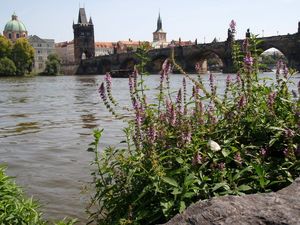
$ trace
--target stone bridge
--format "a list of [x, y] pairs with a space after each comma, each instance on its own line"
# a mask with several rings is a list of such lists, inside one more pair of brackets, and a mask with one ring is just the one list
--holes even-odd
[[[201, 63], [209, 57], [216, 56], [222, 64], [223, 72], [228, 73], [234, 72], [231, 50], [231, 45], [234, 37], [228, 33], [228, 37], [226, 41], [222, 42], [214, 42], [206, 44], [199, 44], [195, 45], [174, 47], [174, 54], [176, 62], [187, 72], [191, 73], [195, 72], [195, 63]], [[131, 70], [138, 60], [134, 52], [129, 53], [125, 53], [103, 56], [82, 60], [76, 74], [102, 74], [114, 70], [126, 69]], [[259, 47], [264, 51], [271, 48], [275, 48], [282, 52], [288, 60], [289, 66], [295, 68], [300, 72], [300, 22], [299, 24], [298, 33], [292, 34], [258, 38], [258, 40], [263, 40]], [[161, 68], [163, 61], [171, 56], [171, 48], [163, 48], [161, 49], [156, 49], [150, 50], [148, 54], [150, 62], [146, 67], [146, 70], [151, 73], [157, 73]], [[237, 42], [242, 46], [243, 40], [237, 40]]]

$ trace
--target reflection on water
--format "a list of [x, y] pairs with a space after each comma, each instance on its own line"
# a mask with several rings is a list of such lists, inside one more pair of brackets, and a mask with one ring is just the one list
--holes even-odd
[[[67, 216], [78, 217], [82, 222], [86, 221], [85, 207], [88, 202], [88, 183], [91, 177], [89, 165], [93, 156], [85, 151], [92, 140], [92, 130], [98, 127], [104, 128], [104, 134], [101, 140], [101, 149], [111, 144], [118, 145], [124, 138], [121, 129], [125, 123], [121, 120], [115, 120], [100, 102], [97, 91], [99, 85], [104, 76], [61, 76], [55, 77], [5, 78], [0, 78], [0, 163], [8, 166], [8, 174], [16, 177], [16, 181], [25, 188], [26, 193], [40, 200], [47, 219], [58, 219]], [[113, 90], [114, 96], [122, 106], [128, 106], [130, 99], [128, 95], [128, 79], [117, 78], [113, 80]], [[149, 101], [154, 99], [158, 91], [159, 76], [152, 75], [147, 78], [147, 86], [151, 89], [147, 92], [150, 96]], [[174, 89], [178, 89], [182, 81], [182, 75], [172, 75], [170, 79]], [[226, 80], [226, 75], [217, 74], [218, 85], [222, 89]], [[208, 76], [204, 75], [204, 85], [208, 84]], [[293, 78], [297, 83], [299, 80], [299, 74]], [[125, 114], [123, 119], [127, 119], [129, 115]]]

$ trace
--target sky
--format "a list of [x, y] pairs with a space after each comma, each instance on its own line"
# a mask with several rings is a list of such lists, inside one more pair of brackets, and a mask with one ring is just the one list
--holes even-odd
[[225, 40], [227, 36], [227, 30], [232, 19], [236, 20], [237, 26], [237, 38], [243, 38], [248, 27], [252, 33], [265, 36], [270, 36], [279, 34], [296, 33], [298, 28], [298, 21], [300, 21], [300, 0], [63, 0], [1, 0], [0, 9], [0, 22], [1, 34], [4, 29], [6, 23], [11, 19], [11, 15], [15, 12], [19, 18], [25, 25], [28, 31], [29, 35], [37, 35], [42, 38], [55, 39], [55, 42], [69, 41], [73, 40], [73, 35], [72, 22], [77, 22], [79, 7], [85, 7], [87, 17], [91, 16], [94, 24], [95, 36], [95, 41], [111, 41], [126, 40], [130, 39], [138, 41], [152, 41], [152, 33], [155, 31], [158, 14], [160, 12], [163, 25], [163, 29], [167, 34], [167, 41], [182, 39], [194, 41], [197, 37], [198, 43], [211, 42], [215, 37], [221, 41]]

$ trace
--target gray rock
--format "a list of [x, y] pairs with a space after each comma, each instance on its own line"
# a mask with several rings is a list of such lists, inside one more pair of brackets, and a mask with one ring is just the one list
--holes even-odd
[[208, 200], [200, 201], [187, 208], [185, 212], [177, 215], [164, 225], [223, 225], [227, 224], [234, 225], [294, 225], [300, 225], [300, 178], [298, 178], [289, 186], [277, 192], [261, 194], [254, 194], [242, 196], [230, 196], [216, 197]]

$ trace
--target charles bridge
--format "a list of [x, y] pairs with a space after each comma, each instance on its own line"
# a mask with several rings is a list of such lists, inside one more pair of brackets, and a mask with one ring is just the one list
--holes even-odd
[[[174, 47], [174, 56], [177, 63], [187, 72], [191, 73], [195, 72], [195, 64], [203, 61], [212, 55], [216, 55], [222, 63], [223, 73], [229, 73], [234, 72], [231, 47], [234, 36], [228, 30], [228, 37], [226, 41], [220, 42], [215, 41], [211, 43], [203, 44], [197, 44], [189, 46], [182, 46]], [[104, 74], [113, 70], [131, 70], [138, 60], [134, 52], [130, 52], [128, 53], [122, 53], [96, 57], [82, 60], [77, 70], [77, 74]], [[258, 47], [264, 51], [271, 48], [275, 48], [282, 52], [287, 59], [289, 66], [294, 68], [300, 71], [300, 21], [298, 24], [298, 32], [293, 34], [282, 35], [258, 38], [258, 40], [262, 40], [262, 43]], [[149, 50], [148, 54], [150, 62], [146, 67], [147, 72], [156, 73], [159, 71], [164, 60], [170, 57], [171, 53], [171, 48], [162, 48], [160, 49], [155, 49]], [[243, 40], [237, 40], [236, 42], [242, 45]], [[249, 30], [245, 35], [249, 35]]]

